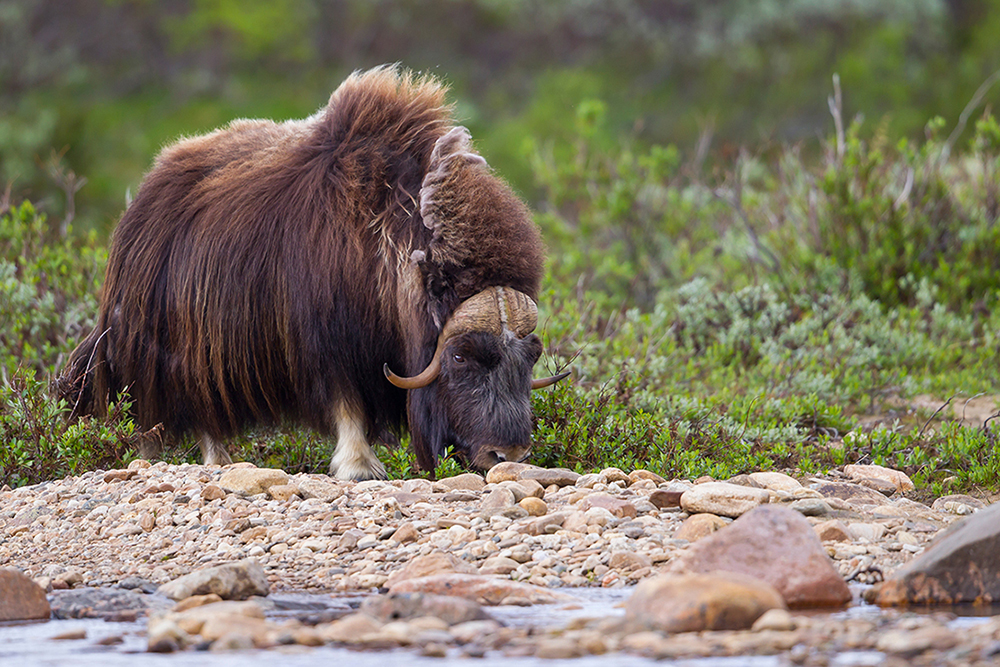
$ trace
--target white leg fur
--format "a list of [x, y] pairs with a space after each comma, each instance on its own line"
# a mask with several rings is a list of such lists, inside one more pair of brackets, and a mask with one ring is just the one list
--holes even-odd
[[202, 455], [203, 461], [205, 465], [227, 465], [233, 462], [223, 443], [218, 442], [213, 439], [207, 434], [203, 434], [200, 440], [199, 444]]
[[337, 444], [330, 465], [330, 474], [338, 479], [352, 480], [385, 479], [387, 476], [384, 468], [368, 444], [362, 420], [342, 403], [336, 410]]

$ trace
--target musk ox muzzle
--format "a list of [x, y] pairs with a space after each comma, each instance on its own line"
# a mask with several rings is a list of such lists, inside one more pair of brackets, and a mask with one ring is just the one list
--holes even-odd
[[386, 377], [394, 386], [409, 390], [424, 390], [436, 382], [435, 399], [441, 406], [448, 431], [446, 440], [470, 466], [485, 470], [498, 462], [523, 460], [530, 452], [530, 437], [532, 422], [529, 391], [549, 386], [568, 376], [568, 371], [554, 376], [532, 379], [531, 372], [542, 351], [542, 345], [534, 331], [537, 325], [537, 305], [526, 294], [510, 288], [490, 287], [464, 301], [454, 312], [439, 335], [433, 358], [423, 371], [411, 377], [400, 377], [385, 364], [383, 370]]

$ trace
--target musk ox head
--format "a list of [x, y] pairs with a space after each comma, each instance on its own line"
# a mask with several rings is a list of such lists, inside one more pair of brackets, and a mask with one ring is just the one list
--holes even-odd
[[450, 446], [471, 466], [484, 470], [502, 461], [520, 461], [529, 455], [532, 424], [530, 390], [550, 386], [570, 373], [532, 380], [532, 368], [542, 353], [542, 342], [533, 332], [537, 323], [537, 308], [531, 297], [510, 288], [490, 287], [463, 302], [454, 312], [442, 330], [431, 363], [420, 373], [412, 377], [400, 377], [384, 366], [386, 378], [397, 387], [416, 391], [410, 398], [422, 401], [427, 409], [421, 413], [425, 418], [417, 427], [422, 432], [435, 435], [433, 441], [442, 451], [433, 451], [435, 458]]

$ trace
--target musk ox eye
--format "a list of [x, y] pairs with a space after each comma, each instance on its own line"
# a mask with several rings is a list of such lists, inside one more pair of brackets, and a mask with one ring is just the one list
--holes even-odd
[[453, 359], [456, 363], [460, 364], [464, 364], [466, 360], [464, 356], [460, 354], [457, 353], [453, 355]]

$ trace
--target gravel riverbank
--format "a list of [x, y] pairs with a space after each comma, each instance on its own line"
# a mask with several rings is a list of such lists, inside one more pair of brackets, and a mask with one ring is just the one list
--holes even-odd
[[[706, 480], [664, 480], [651, 472], [608, 469], [588, 476], [509, 463], [496, 467], [486, 477], [468, 474], [433, 482], [427, 480], [340, 482], [322, 475], [297, 475], [240, 464], [224, 467], [134, 462], [126, 470], [100, 471], [0, 493], [0, 566], [19, 568], [49, 590], [85, 587], [154, 587], [206, 566], [251, 559], [260, 563], [273, 591], [355, 594], [383, 589], [419, 556], [450, 555], [453, 570], [527, 583], [553, 592], [574, 587], [624, 588], [666, 570], [691, 546], [758, 504], [779, 504], [795, 510], [812, 524], [840, 576], [854, 584], [880, 580], [919, 553], [940, 530], [990, 501], [955, 495], [924, 504], [906, 498], [908, 480], [893, 471], [864, 466], [820, 477], [798, 479], [779, 473], [756, 473], [721, 484]], [[684, 633], [668, 638], [636, 637], [635, 633], [599, 647], [656, 656], [761, 653], [761, 644], [734, 633]], [[800, 633], [766, 645], [794, 656], [795, 646], [813, 643], [876, 649], [877, 638], [836, 643], [834, 630], [823, 630], [806, 615], [795, 624]], [[842, 627], [860, 624], [889, 630], [932, 623], [947, 628], [948, 617], [923, 616], [918, 623], [906, 612], [891, 612], [878, 620], [845, 618]], [[576, 619], [574, 632], [615, 634]], [[994, 641], [989, 630], [976, 642], [977, 657]], [[584, 651], [576, 640], [567, 658]]]

